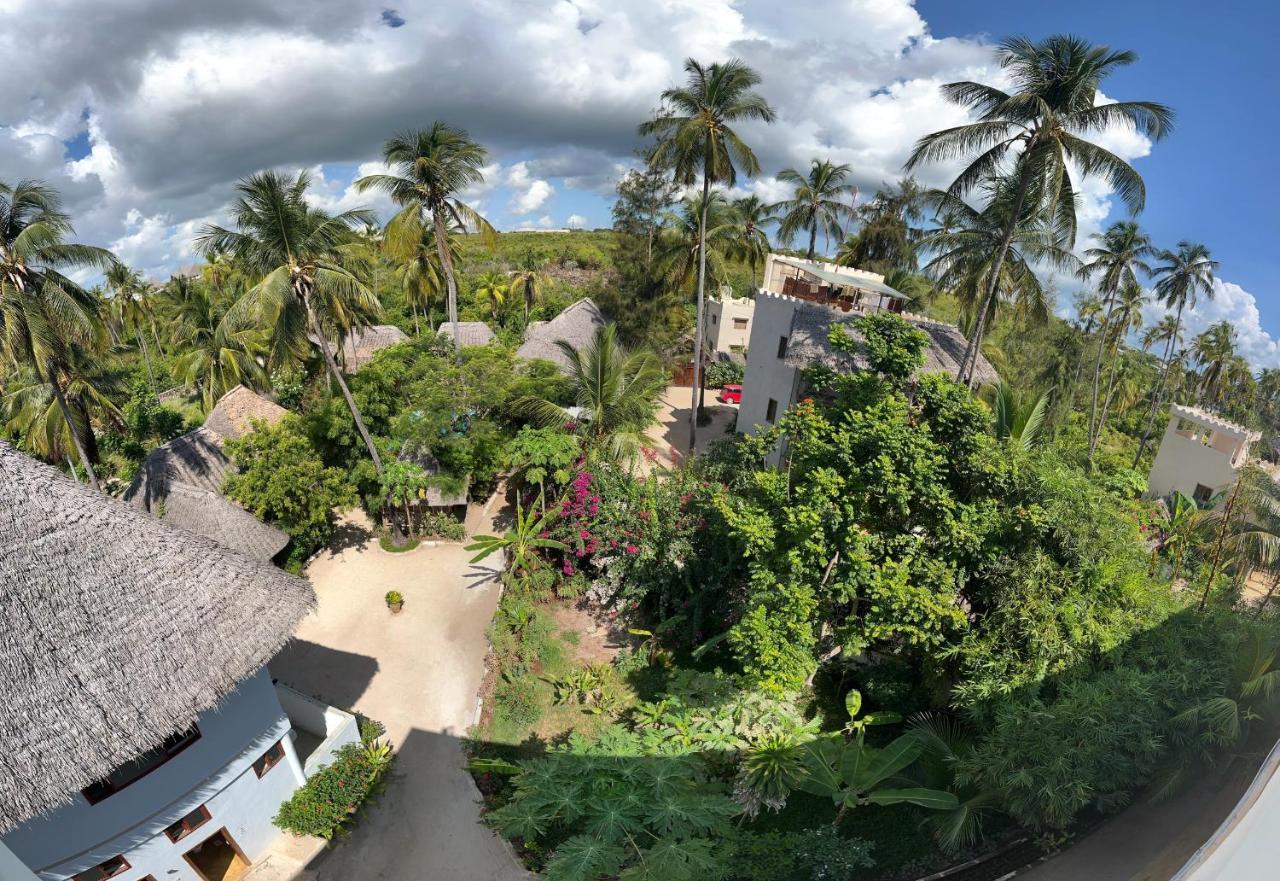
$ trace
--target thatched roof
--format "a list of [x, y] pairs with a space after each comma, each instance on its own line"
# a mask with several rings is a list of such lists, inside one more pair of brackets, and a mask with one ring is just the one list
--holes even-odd
[[[440, 473], [440, 464], [427, 445], [406, 440], [403, 444], [398, 458], [402, 461], [411, 462], [422, 468], [428, 475], [435, 476]], [[438, 486], [429, 486], [424, 500], [428, 507], [450, 507], [468, 504], [469, 476], [462, 481], [462, 488], [457, 492], [446, 495]]]
[[275, 425], [288, 413], [285, 409], [238, 385], [220, 399], [203, 426], [161, 445], [149, 453], [124, 496], [125, 500], [140, 509], [161, 517], [169, 524], [210, 538], [232, 549], [257, 559], [268, 560], [284, 548], [290, 539], [287, 534], [260, 521], [253, 515], [222, 495], [222, 486], [227, 476], [235, 471], [235, 466], [221, 449], [225, 440], [238, 438], [252, 430], [251, 419], [259, 419]]
[[241, 385], [237, 385], [221, 397], [206, 419], [204, 427], [211, 430], [223, 439], [237, 439], [253, 431], [252, 421], [261, 420], [272, 426], [278, 423], [289, 413], [286, 409]]
[[400, 328], [390, 325], [376, 325], [365, 328], [359, 328], [351, 332], [342, 343], [342, 360], [345, 372], [353, 373], [369, 362], [378, 351], [410, 339]]
[[525, 341], [516, 352], [517, 357], [528, 359], [545, 359], [553, 362], [566, 372], [570, 366], [569, 360], [556, 343], [562, 339], [576, 349], [583, 349], [594, 340], [597, 330], [607, 324], [607, 320], [591, 298], [583, 298], [567, 308], [553, 319], [545, 322], [532, 322], [526, 330]]
[[[854, 340], [861, 341], [862, 337], [855, 325], [858, 316], [845, 316], [823, 306], [800, 302], [794, 313], [784, 362], [793, 367], [802, 368], [820, 363], [837, 372], [845, 372], [869, 369], [867, 362], [861, 351], [851, 354], [835, 350], [829, 343], [829, 332], [833, 323], [840, 323]], [[930, 344], [925, 350], [925, 363], [920, 373], [942, 372], [956, 378], [967, 343], [963, 334], [954, 326], [927, 320], [909, 319], [909, 323], [929, 336]], [[986, 358], [979, 353], [973, 379], [981, 384], [999, 382], [999, 376]]]
[[127, 504], [78, 483], [0, 442], [0, 603], [5, 620], [0, 639], [0, 833], [70, 801], [79, 790], [185, 728], [263, 666], [291, 636], [298, 623], [316, 604], [307, 582], [236, 553], [204, 537], [173, 528]]
[[[467, 322], [458, 322], [458, 329], [460, 340], [460, 347], [483, 346], [495, 340], [495, 335], [486, 323], [478, 321], [469, 321]], [[453, 340], [453, 325], [449, 322], [444, 322], [438, 331], [439, 335], [451, 341]]]

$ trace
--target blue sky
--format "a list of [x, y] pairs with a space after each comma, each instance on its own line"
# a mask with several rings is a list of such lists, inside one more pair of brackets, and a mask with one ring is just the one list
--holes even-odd
[[1139, 220], [1158, 243], [1168, 248], [1182, 238], [1206, 243], [1221, 263], [1221, 274], [1255, 294], [1265, 325], [1275, 335], [1280, 326], [1280, 212], [1277, 205], [1276, 143], [1280, 135], [1280, 75], [1277, 71], [1277, 38], [1280, 34], [1280, 4], [1263, 2], [1192, 3], [1187, 0], [1136, 3], [1125, 0], [1074, 0], [1069, 4], [1032, 2], [923, 0], [916, 5], [935, 36], [988, 36], [995, 39], [1012, 33], [1040, 37], [1059, 32], [1075, 32], [1093, 41], [1138, 52], [1140, 61], [1109, 79], [1104, 88], [1111, 97], [1156, 100], [1172, 106], [1178, 114], [1176, 131], [1136, 163], [1148, 186], [1147, 208]]

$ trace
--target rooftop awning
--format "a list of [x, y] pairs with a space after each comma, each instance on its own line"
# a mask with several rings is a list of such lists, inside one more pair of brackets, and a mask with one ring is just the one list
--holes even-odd
[[869, 279], [840, 274], [826, 269], [815, 263], [795, 258], [775, 258], [779, 262], [799, 269], [806, 273], [814, 276], [833, 286], [849, 287], [877, 294], [891, 299], [906, 300], [910, 298], [886, 284]]

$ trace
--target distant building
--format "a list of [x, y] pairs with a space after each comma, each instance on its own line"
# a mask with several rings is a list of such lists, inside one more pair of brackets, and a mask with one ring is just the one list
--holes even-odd
[[[265, 667], [316, 603], [308, 582], [167, 523], [71, 479], [0, 442], [0, 612], [4, 617], [0, 656], [0, 877], [7, 881], [143, 881], [219, 881], [236, 876], [261, 857], [279, 834], [271, 820], [280, 805], [342, 744], [359, 741], [355, 717], [273, 684]], [[304, 754], [295, 744], [295, 729], [311, 734]]]
[[[495, 334], [485, 322], [477, 321], [461, 321], [457, 323], [460, 340], [459, 347], [463, 348], [487, 345], [495, 339]], [[438, 335], [452, 342], [453, 338], [453, 323], [447, 321], [442, 323], [438, 331]]]
[[[737, 422], [739, 432], [750, 433], [774, 424], [785, 411], [808, 394], [803, 372], [810, 366], [821, 363], [839, 374], [868, 369], [864, 356], [836, 351], [827, 338], [832, 327], [841, 324], [853, 339], [861, 339], [855, 325], [858, 317], [882, 309], [899, 315], [930, 338], [920, 373], [941, 372], [956, 377], [968, 342], [958, 328], [903, 311], [904, 295], [885, 284], [878, 274], [770, 254], [765, 266], [765, 285], [755, 296], [742, 399]], [[973, 376], [978, 383], [998, 382], [999, 376], [986, 359], [979, 353]], [[780, 449], [773, 458], [776, 463], [782, 454]]]
[[571, 365], [570, 358], [559, 345], [562, 340], [575, 350], [583, 350], [594, 341], [598, 330], [608, 324], [607, 320], [591, 298], [583, 298], [571, 305], [550, 321], [535, 321], [530, 323], [526, 330], [524, 343], [516, 350], [517, 357], [525, 359], [542, 359], [554, 362], [563, 371], [568, 372]]
[[260, 560], [269, 560], [288, 544], [289, 535], [264, 523], [222, 494], [222, 484], [236, 468], [223, 450], [224, 442], [249, 434], [256, 419], [273, 426], [287, 415], [287, 410], [242, 386], [237, 386], [223, 396], [208, 415], [204, 425], [151, 450], [123, 497], [126, 502], [175, 526], [216, 541], [223, 546]]
[[1213, 413], [1195, 407], [1172, 404], [1167, 426], [1148, 477], [1148, 495], [1153, 498], [1164, 498], [1176, 490], [1203, 504], [1235, 484], [1239, 469], [1248, 461], [1250, 444], [1259, 441], [1260, 434], [1233, 423]]
[[718, 296], [707, 300], [704, 326], [705, 332], [705, 344], [712, 353], [745, 353], [748, 347], [755, 307], [754, 299], [733, 297], [731, 288], [723, 288]]

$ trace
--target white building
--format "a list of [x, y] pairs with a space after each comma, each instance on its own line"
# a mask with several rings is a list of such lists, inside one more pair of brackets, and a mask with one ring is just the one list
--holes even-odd
[[747, 351], [755, 307], [754, 298], [733, 298], [731, 288], [722, 288], [719, 296], [707, 300], [704, 327], [704, 342], [710, 352], [743, 354]]
[[271, 821], [280, 805], [342, 744], [359, 741], [355, 717], [274, 684], [265, 666], [316, 602], [308, 583], [89, 488], [0, 442], [0, 614], [4, 617], [0, 656], [0, 880], [11, 881], [230, 881], [259, 859], [279, 834]]
[[1148, 495], [1153, 498], [1164, 498], [1176, 490], [1203, 504], [1235, 484], [1238, 471], [1248, 460], [1250, 444], [1259, 440], [1260, 434], [1228, 421], [1210, 412], [1195, 407], [1173, 404], [1170, 408], [1169, 421], [1148, 477]]
[[[774, 424], [787, 409], [807, 395], [804, 370], [820, 363], [839, 373], [867, 369], [863, 356], [836, 351], [827, 340], [832, 324], [841, 324], [854, 339], [861, 338], [854, 324], [863, 314], [883, 309], [900, 315], [931, 338], [922, 372], [945, 372], [956, 377], [967, 343], [962, 333], [955, 327], [903, 312], [904, 295], [883, 283], [883, 278], [877, 274], [826, 264], [819, 264], [771, 254], [765, 268], [766, 287], [757, 292], [743, 384], [743, 396], [737, 423], [739, 432], [751, 433]], [[973, 374], [978, 382], [998, 382], [998, 374], [981, 354]], [[776, 463], [782, 454], [780, 449], [772, 459]]]

